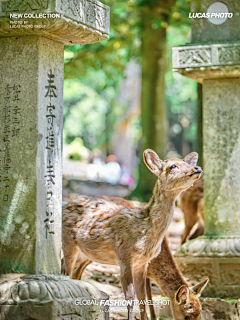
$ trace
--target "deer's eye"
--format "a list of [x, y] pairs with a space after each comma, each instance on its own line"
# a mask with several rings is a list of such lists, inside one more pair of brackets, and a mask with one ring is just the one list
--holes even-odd
[[173, 169], [177, 167], [176, 165], [172, 165], [171, 164], [170, 169]]
[[185, 316], [185, 320], [189, 320], [191, 318], [189, 316]]

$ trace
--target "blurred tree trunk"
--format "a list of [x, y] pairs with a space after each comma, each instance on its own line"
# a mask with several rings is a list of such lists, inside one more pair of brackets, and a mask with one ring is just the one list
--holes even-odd
[[[149, 200], [152, 194], [154, 184], [156, 180], [156, 176], [147, 169], [142, 159], [142, 153], [145, 149], [150, 148], [157, 152], [161, 159], [165, 159], [166, 150], [166, 146], [168, 138], [168, 126], [166, 109], [165, 104], [165, 75], [167, 62], [166, 59], [166, 29], [169, 18], [168, 12], [170, 7], [175, 1], [153, 1], [145, 1], [146, 5], [141, 8], [142, 33], [142, 49], [141, 53], [142, 63], [142, 82], [141, 105], [142, 132], [141, 149], [141, 161], [139, 169], [139, 181], [137, 186], [131, 196], [136, 196], [145, 201]], [[161, 8], [164, 8], [164, 14], [160, 14]]]
[[106, 156], [107, 156], [111, 153], [110, 150], [110, 135], [109, 131], [111, 130], [110, 118], [109, 120], [111, 113], [111, 109], [108, 105], [107, 110], [105, 116], [105, 146]]
[[199, 165], [203, 166], [203, 118], [202, 99], [202, 84], [198, 83], [198, 88], [197, 86], [198, 94], [198, 116], [197, 139], [197, 151], [199, 155], [199, 159], [198, 161]]

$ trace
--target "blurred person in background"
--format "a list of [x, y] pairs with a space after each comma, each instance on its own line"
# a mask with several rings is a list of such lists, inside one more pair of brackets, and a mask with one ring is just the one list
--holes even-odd
[[117, 161], [117, 157], [114, 155], [112, 154], [107, 157], [107, 163], [105, 167], [105, 181], [111, 183], [111, 184], [115, 184], [120, 180], [122, 172], [121, 167]]

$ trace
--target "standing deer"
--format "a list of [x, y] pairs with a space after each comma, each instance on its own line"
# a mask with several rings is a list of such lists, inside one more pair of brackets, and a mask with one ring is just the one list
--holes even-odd
[[[169, 297], [172, 313], [175, 320], [197, 320], [201, 312], [201, 305], [198, 299], [208, 282], [208, 278], [193, 287], [189, 288], [175, 262], [168, 245], [166, 237], [164, 237], [163, 240], [160, 253], [149, 264], [147, 270], [146, 288], [148, 300], [152, 300], [150, 279], [154, 280], [165, 295]], [[92, 263], [92, 260], [90, 260], [80, 252], [76, 261], [74, 273], [73, 274], [73, 279], [81, 279], [83, 271], [88, 265]], [[104, 196], [104, 199], [127, 207], [134, 207], [132, 202], [119, 198], [108, 197]], [[150, 306], [151, 320], [157, 320], [153, 305], [151, 303]], [[62, 268], [62, 272], [65, 273], [65, 267], [63, 264]]]
[[[146, 288], [148, 300], [152, 301], [151, 286], [150, 279], [154, 280], [165, 295], [169, 297], [172, 313], [175, 320], [197, 320], [201, 312], [201, 305], [198, 299], [208, 282], [208, 278], [201, 282], [190, 288], [184, 279], [174, 260], [174, 259], [168, 245], [166, 237], [164, 237], [163, 240], [160, 253], [152, 260], [148, 266], [147, 271]], [[75, 265], [75, 269], [73, 273], [73, 278], [80, 280], [83, 272], [86, 267], [94, 261], [89, 260], [80, 253], [79, 254]], [[150, 306], [151, 320], [157, 320], [154, 308], [152, 304]], [[132, 207], [132, 203], [120, 198], [119, 197], [120, 202], [122, 200], [126, 201], [125, 206]], [[65, 267], [63, 264], [62, 269], [63, 274], [65, 271]], [[109, 197], [109, 201], [113, 201], [113, 198]]]
[[[200, 177], [202, 172], [201, 168], [196, 166], [198, 157], [197, 153], [193, 152], [188, 155], [182, 160], [178, 159], [160, 160], [158, 156], [153, 150], [147, 149], [143, 154], [146, 165], [158, 178], [154, 188], [153, 195], [148, 204], [144, 207], [126, 206], [124, 203], [120, 205], [118, 200], [109, 201], [106, 197], [87, 197], [81, 196], [75, 200], [69, 202], [63, 209], [63, 251], [66, 271], [67, 275], [71, 276], [80, 251], [81, 262], [87, 264], [87, 260], [110, 264], [118, 264], [120, 268], [120, 280], [122, 285], [126, 300], [134, 301], [134, 288], [139, 301], [145, 300], [146, 292], [146, 276], [148, 263], [160, 253], [162, 241], [173, 214], [175, 199], [180, 193], [188, 188]], [[145, 303], [140, 305], [141, 320], [147, 320]], [[128, 319], [133, 320], [133, 303], [129, 303], [128, 308]]]

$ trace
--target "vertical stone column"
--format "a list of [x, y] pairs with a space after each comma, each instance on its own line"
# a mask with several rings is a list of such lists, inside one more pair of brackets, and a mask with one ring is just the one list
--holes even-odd
[[178, 72], [203, 84], [203, 133], [204, 179], [204, 221], [205, 225], [204, 236], [188, 242], [181, 247], [180, 251], [176, 254], [176, 258], [184, 274], [189, 281], [198, 280], [204, 277], [210, 277], [209, 284], [202, 294], [209, 297], [238, 298], [240, 293], [240, 233], [238, 224], [240, 219], [240, 126], [240, 47], [239, 40], [240, 6], [239, 2], [227, 0], [223, 3], [206, 0], [198, 1], [192, 0], [192, 12], [213, 13], [219, 12], [224, 13], [233, 13], [233, 17], [218, 19], [214, 18], [204, 19], [192, 19], [192, 42], [188, 45], [173, 49], [173, 69]]
[[[229, 247], [223, 248], [219, 251], [239, 255], [240, 251], [239, 243], [240, 232], [238, 224], [240, 220], [240, 169], [239, 171], [240, 158], [240, 78], [230, 79], [212, 80], [204, 80], [203, 85], [203, 97], [204, 107], [203, 111], [204, 131], [204, 180], [205, 218], [204, 220], [205, 228], [204, 234], [209, 237], [215, 236], [219, 237], [230, 238], [229, 243]], [[214, 248], [212, 250], [214, 254]]]
[[63, 44], [41, 37], [32, 36], [22, 37], [0, 38], [0, 68], [2, 72], [0, 100], [1, 109], [0, 124], [1, 162], [0, 231], [1, 246], [0, 251], [1, 260], [0, 269], [1, 273], [17, 272], [38, 273], [60, 273], [61, 229], [62, 159], [61, 161], [62, 131], [63, 90]]
[[[79, 44], [92, 43], [107, 39], [109, 31], [109, 8], [98, 1], [92, 0], [69, 1], [65, 0], [35, 1], [31, 0], [9, 1], [0, 2], [0, 168], [0, 275], [0, 319], [26, 319], [26, 315], [36, 312], [37, 308], [41, 307], [44, 319], [69, 319], [70, 313], [83, 317], [87, 309], [94, 319], [101, 309], [92, 305], [86, 309], [75, 305], [74, 299], [86, 297], [101, 299], [107, 299], [105, 295], [90, 285], [60, 276], [61, 266], [61, 231], [62, 209], [62, 120], [63, 106], [64, 44]], [[20, 279], [15, 273], [27, 274]], [[108, 316], [103, 311], [99, 319]], [[38, 306], [34, 310], [34, 301]]]

